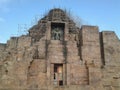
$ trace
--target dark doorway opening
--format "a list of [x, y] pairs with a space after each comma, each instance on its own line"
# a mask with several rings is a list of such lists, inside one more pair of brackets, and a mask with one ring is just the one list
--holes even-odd
[[63, 81], [61, 81], [63, 80], [59, 81], [59, 86], [63, 86]]
[[63, 64], [54, 64], [54, 85], [61, 86], [63, 86]]

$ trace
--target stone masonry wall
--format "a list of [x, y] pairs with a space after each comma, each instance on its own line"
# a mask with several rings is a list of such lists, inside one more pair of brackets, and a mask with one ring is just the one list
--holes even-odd
[[[29, 90], [33, 89], [38, 90], [120, 90], [120, 41], [114, 32], [108, 31], [99, 32], [99, 28], [97, 26], [93, 26], [83, 25], [80, 30], [76, 25], [64, 11], [60, 9], [54, 9], [49, 12], [47, 16], [43, 17], [38, 23], [38, 24], [29, 29], [29, 34], [27, 35], [23, 35], [19, 37], [12, 37], [8, 40], [6, 44], [0, 44], [0, 90]], [[57, 40], [51, 40], [51, 24], [52, 22], [65, 24], [64, 33], [64, 39], [63, 41]], [[63, 76], [62, 74], [63, 82], [63, 86], [58, 86], [60, 85], [55, 86], [53, 81], [54, 81], [54, 68], [55, 63], [57, 65], [61, 65], [63, 69]]]
[[92, 85], [99, 84], [102, 76], [101, 71], [101, 64], [102, 66], [101, 59], [100, 47], [100, 43], [99, 39], [100, 40], [99, 36], [99, 32], [98, 27], [94, 26], [82, 26], [81, 31], [82, 29], [81, 33], [82, 37], [80, 38], [82, 38], [81, 47], [82, 60], [84, 61], [88, 69], [89, 84]]
[[105, 65], [103, 69], [102, 68], [103, 76], [103, 86], [106, 88], [104, 89], [111, 90], [119, 90], [120, 88], [120, 70], [119, 72], [120, 68], [120, 42], [118, 38], [114, 32], [110, 31], [103, 31], [102, 33], [103, 41], [104, 61]]

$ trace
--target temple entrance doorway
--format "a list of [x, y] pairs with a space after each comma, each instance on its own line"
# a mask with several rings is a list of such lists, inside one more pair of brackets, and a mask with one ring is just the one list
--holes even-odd
[[57, 86], [63, 86], [63, 64], [54, 64], [54, 85]]

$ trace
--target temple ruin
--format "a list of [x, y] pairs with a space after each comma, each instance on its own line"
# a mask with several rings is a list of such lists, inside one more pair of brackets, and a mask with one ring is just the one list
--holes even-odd
[[28, 34], [17, 37], [12, 37], [8, 40], [6, 44], [0, 44], [0, 90], [56, 90], [120, 90], [120, 40], [113, 31], [105, 31], [99, 32], [99, 26], [82, 25], [81, 27], [77, 27], [76, 23], [69, 17], [65, 11], [58, 8], [56, 8], [49, 11], [48, 15], [45, 16], [38, 21], [38, 24], [35, 25], [28, 30]]

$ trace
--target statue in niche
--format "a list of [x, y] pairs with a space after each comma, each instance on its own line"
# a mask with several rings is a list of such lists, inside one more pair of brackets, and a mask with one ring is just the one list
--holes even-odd
[[62, 38], [62, 30], [61, 29], [57, 27], [58, 28], [55, 28], [53, 29], [51, 35], [52, 33], [52, 39], [55, 40], [61, 40]]

